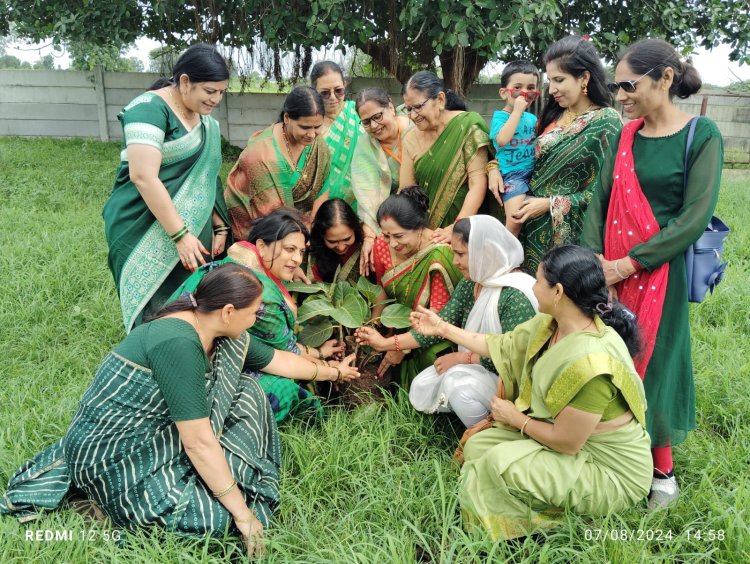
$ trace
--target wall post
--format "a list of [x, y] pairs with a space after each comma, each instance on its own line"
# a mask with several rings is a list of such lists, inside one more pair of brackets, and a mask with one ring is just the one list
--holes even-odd
[[103, 76], [103, 67], [99, 64], [95, 64], [94, 69], [95, 83], [98, 119], [100, 139], [103, 141], [109, 141], [109, 135], [106, 106], [106, 97]]

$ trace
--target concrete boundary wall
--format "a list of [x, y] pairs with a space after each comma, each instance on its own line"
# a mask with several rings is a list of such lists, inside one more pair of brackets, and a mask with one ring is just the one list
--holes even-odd
[[[125, 104], [148, 88], [160, 75], [152, 73], [102, 73], [98, 67], [94, 72], [25, 70], [0, 70], [0, 135], [71, 137], [94, 137], [106, 141], [121, 140], [122, 131], [117, 115]], [[229, 93], [212, 115], [220, 122], [222, 134], [233, 144], [242, 147], [252, 133], [267, 126], [276, 120], [284, 99], [284, 94], [254, 93]], [[706, 92], [707, 115], [716, 122], [724, 137], [727, 164], [750, 164], [750, 95], [738, 95]], [[469, 108], [480, 113], [489, 122], [494, 111], [500, 107], [497, 95], [498, 85], [479, 84], [475, 86], [467, 100]], [[401, 86], [396, 80], [355, 78], [350, 87], [351, 95], [368, 86], [380, 86], [389, 91], [397, 104], [401, 102]], [[677, 103], [686, 111], [698, 115], [705, 95], [702, 94]]]

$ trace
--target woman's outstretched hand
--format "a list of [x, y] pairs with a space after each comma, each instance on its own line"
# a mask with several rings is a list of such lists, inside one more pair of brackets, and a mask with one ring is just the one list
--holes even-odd
[[249, 519], [242, 519], [234, 518], [235, 525], [240, 532], [242, 539], [246, 546], [248, 554], [250, 558], [263, 556], [265, 551], [263, 540], [263, 526], [251, 510]]
[[453, 230], [453, 226], [452, 224], [446, 227], [435, 229], [433, 233], [431, 238], [434, 243], [450, 243], [452, 235]]
[[369, 346], [378, 352], [383, 352], [387, 350], [387, 339], [381, 335], [378, 331], [371, 327], [361, 327], [355, 331], [356, 342], [365, 346]]
[[183, 267], [188, 271], [193, 272], [200, 266], [206, 263], [203, 255], [211, 255], [205, 248], [201, 241], [191, 233], [188, 232], [175, 244]]
[[522, 202], [517, 212], [513, 215], [513, 219], [520, 223], [524, 223], [530, 219], [534, 219], [543, 215], [549, 213], [550, 207], [549, 198], [529, 197]]
[[499, 204], [503, 207], [502, 195], [505, 191], [504, 182], [499, 169], [493, 169], [488, 172], [488, 188]]
[[331, 358], [340, 359], [345, 351], [345, 343], [340, 343], [335, 339], [330, 339], [320, 346], [319, 350], [323, 358], [327, 359]]
[[356, 366], [352, 365], [356, 360], [356, 355], [353, 353], [344, 358], [339, 362], [330, 362], [330, 366], [334, 367], [339, 369], [341, 375], [339, 380], [336, 381], [340, 383], [345, 383], [360, 377], [360, 373]]
[[413, 329], [422, 334], [428, 336], [439, 336], [439, 328], [443, 321], [438, 314], [433, 311], [422, 306], [418, 306], [416, 311], [412, 312], [410, 315], [410, 322]]
[[376, 374], [379, 378], [383, 377], [386, 371], [392, 366], [400, 364], [405, 356], [405, 353], [401, 351], [390, 351], [386, 353], [376, 372]]

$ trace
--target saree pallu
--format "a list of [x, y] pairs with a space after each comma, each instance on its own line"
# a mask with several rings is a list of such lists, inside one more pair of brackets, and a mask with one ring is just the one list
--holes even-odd
[[622, 127], [622, 122], [618, 113], [613, 108], [603, 108], [585, 113], [565, 129], [554, 127], [537, 138], [535, 168], [530, 184], [530, 196], [550, 199], [550, 212], [526, 222], [522, 227], [521, 238], [525, 252], [524, 268], [533, 275], [547, 250], [561, 244], [578, 244], [587, 207], [598, 184], [599, 172], [605, 158]]
[[479, 524], [486, 528], [493, 540], [514, 538], [559, 525], [566, 509], [582, 515], [598, 516], [632, 507], [649, 493], [653, 469], [650, 450], [650, 438], [645, 429], [646, 402], [643, 386], [624, 343], [614, 330], [595, 317], [595, 330], [572, 333], [552, 346], [547, 346], [557, 327], [550, 315], [540, 314], [508, 333], [487, 336], [487, 343], [494, 363], [505, 387], [505, 396], [522, 412], [536, 419], [552, 423], [587, 382], [600, 375], [608, 377], [625, 399], [635, 418], [618, 429], [591, 435], [576, 455], [561, 454], [520, 433], [518, 429], [497, 423], [491, 429], [478, 433], [464, 447], [465, 463], [460, 476], [459, 499], [466, 525]]
[[446, 227], [454, 222], [460, 211], [468, 191], [468, 166], [480, 148], [490, 146], [487, 123], [477, 112], [463, 112], [450, 120], [444, 130], [430, 148], [414, 162], [414, 174], [417, 182], [428, 195], [430, 203], [429, 218], [431, 228]]
[[[463, 277], [461, 273], [453, 263], [453, 253], [449, 245], [442, 244], [431, 244], [408, 260], [386, 271], [380, 281], [388, 297], [414, 310], [419, 306], [429, 307], [431, 292], [431, 278], [433, 274], [440, 274], [449, 296], [453, 293], [456, 286]], [[406, 389], [417, 374], [434, 363], [438, 356], [452, 348], [452, 344], [446, 340], [430, 346], [413, 350], [399, 365], [399, 383]]]
[[[131, 529], [156, 525], [185, 536], [222, 535], [233, 523], [232, 517], [206, 486], [192, 465], [182, 446], [176, 425], [171, 421], [166, 401], [149, 369], [111, 352], [104, 360], [83, 399], [65, 437], [26, 464], [14, 475], [0, 504], [0, 511], [28, 519], [33, 518], [43, 509], [52, 509], [58, 506], [73, 484], [105, 511], [115, 526]], [[210, 424], [223, 449], [226, 460], [247, 502], [265, 527], [279, 504], [280, 438], [268, 403], [257, 381], [240, 372], [250, 339], [244, 333], [239, 339], [221, 339], [217, 343], [211, 372], [206, 374], [206, 394], [211, 407]]]
[[[339, 261], [340, 267], [338, 273], [337, 281], [347, 281], [355, 287], [360, 276], [359, 268], [359, 264], [361, 247], [353, 250], [348, 256], [342, 257], [343, 262]], [[318, 270], [316, 257], [310, 254], [306, 270], [307, 277], [316, 282], [331, 282], [323, 280]]]
[[346, 101], [340, 113], [323, 136], [330, 151], [331, 159], [331, 170], [322, 192], [328, 192], [328, 199], [340, 198], [346, 201], [356, 212], [358, 207], [351, 187], [352, 175], [352, 162], [358, 140], [364, 133], [359, 122], [359, 117], [355, 109], [355, 103], [351, 101]]
[[128, 112], [143, 112], [142, 105], [166, 105], [155, 93], [145, 93], [132, 101], [118, 117], [123, 123], [124, 138], [120, 164], [113, 192], [104, 207], [105, 232], [109, 248], [108, 262], [119, 294], [125, 328], [128, 332], [142, 321], [143, 313], [153, 313], [159, 309], [176, 287], [186, 279], [189, 273], [181, 264], [175, 244], [151, 212], [130, 178], [126, 145], [132, 143], [146, 144], [160, 148], [162, 155], [159, 177], [186, 227], [210, 250], [212, 241], [212, 214], [214, 210], [228, 223], [228, 219], [218, 176], [221, 163], [220, 134], [218, 122], [209, 116], [202, 116], [200, 123], [189, 132], [160, 144], [159, 139], [165, 139], [165, 133], [158, 125], [128, 121]]
[[269, 214], [279, 207], [296, 208], [304, 214], [309, 214], [329, 174], [331, 163], [331, 156], [326, 144], [318, 138], [308, 147], [304, 149], [297, 164], [298, 170], [294, 170], [283, 155], [274, 138], [274, 125], [249, 138], [248, 143], [228, 175], [225, 195], [234, 236], [236, 240], [246, 240], [252, 220]]

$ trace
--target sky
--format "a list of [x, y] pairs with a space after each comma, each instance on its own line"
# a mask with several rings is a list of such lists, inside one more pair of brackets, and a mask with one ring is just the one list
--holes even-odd
[[[693, 62], [700, 74], [703, 81], [718, 86], [727, 86], [733, 82], [750, 80], [750, 65], [739, 65], [738, 63], [729, 61], [730, 47], [722, 45], [708, 52], [704, 50], [697, 50], [693, 57]], [[66, 54], [55, 53], [50, 46], [18, 44], [6, 47], [6, 54], [15, 56], [24, 61], [33, 62], [37, 60], [42, 56], [52, 53], [56, 57], [55, 67], [68, 68], [70, 61]], [[142, 38], [137, 41], [135, 47], [126, 53], [125, 57], [136, 57], [142, 60], [146, 69], [148, 68], [148, 52], [161, 44], [149, 39]]]

